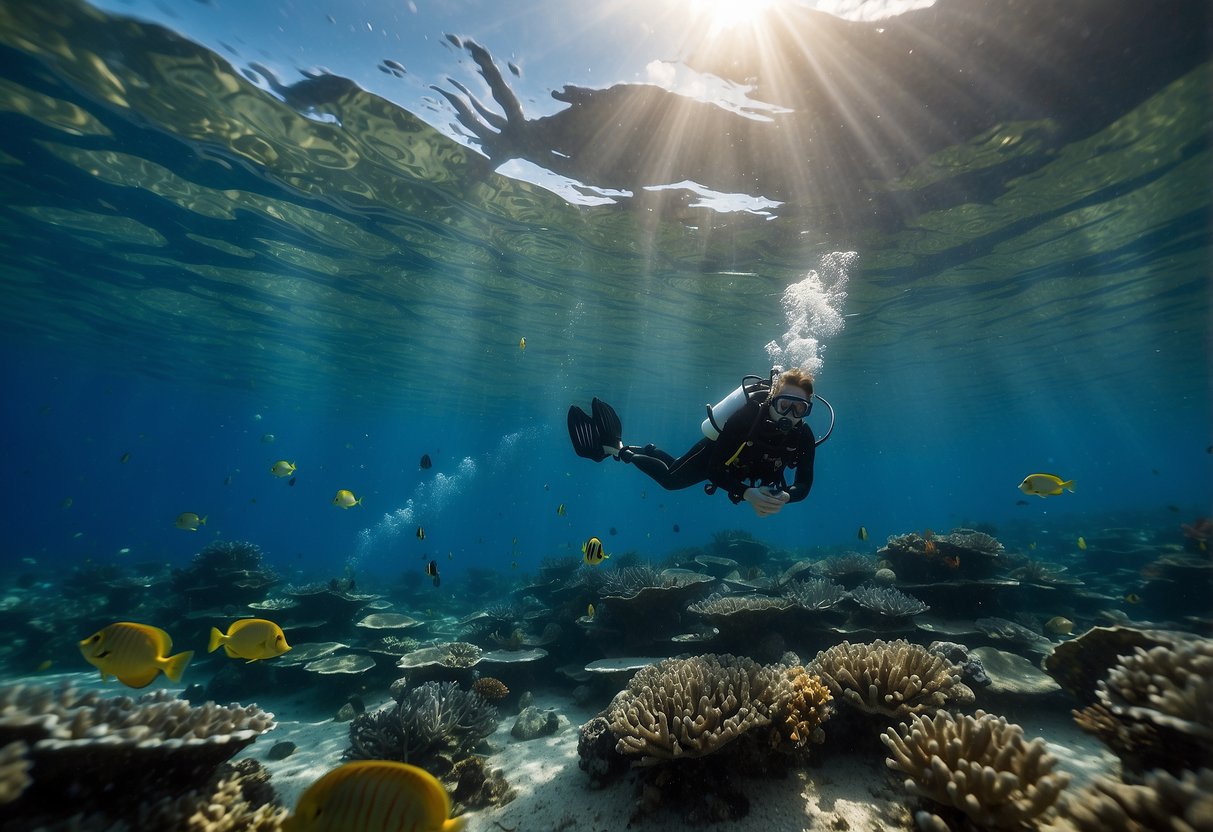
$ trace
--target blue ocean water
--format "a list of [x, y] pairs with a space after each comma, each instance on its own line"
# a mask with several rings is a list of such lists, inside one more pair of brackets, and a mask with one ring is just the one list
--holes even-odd
[[[55, 587], [63, 575], [137, 575], [186, 566], [208, 543], [248, 540], [290, 584], [354, 577], [361, 588], [404, 587], [439, 616], [468, 614], [467, 579], [477, 569], [496, 573], [503, 592], [525, 586], [547, 560], [577, 561], [592, 535], [619, 561], [684, 564], [728, 531], [757, 537], [780, 565], [855, 551], [873, 555], [891, 536], [974, 527], [995, 535], [1012, 555], [1071, 569], [1112, 599], [1134, 597], [1129, 616], [1163, 621], [1171, 599], [1141, 571], [1101, 569], [1096, 541], [1124, 541], [1207, 558], [1190, 530], [1213, 513], [1213, 375], [1210, 371], [1210, 67], [1207, 5], [1175, 0], [1144, 9], [1090, 1], [756, 4], [756, 19], [726, 15], [727, 4], [613, 4], [588, 16], [570, 4], [534, 2], [505, 13], [494, 4], [252, 4], [55, 1], [0, 4], [0, 335], [0, 452], [7, 478], [0, 585]], [[705, 407], [774, 363], [808, 366], [837, 415], [808, 499], [766, 519], [698, 486], [669, 493], [628, 465], [575, 457], [564, 422], [568, 408], [601, 396], [622, 414], [625, 441], [681, 453], [698, 440]], [[1074, 481], [1074, 491], [1041, 499], [1016, 488], [1037, 471]], [[57, 636], [67, 645], [103, 623], [109, 611]], [[1186, 608], [1183, 626], [1207, 633], [1209, 617]], [[820, 437], [831, 423], [820, 404], [809, 420]], [[332, 504], [338, 488], [361, 499], [348, 511]], [[279, 459], [298, 466], [291, 479], [270, 473]], [[206, 519], [195, 531], [176, 525], [185, 512]]]

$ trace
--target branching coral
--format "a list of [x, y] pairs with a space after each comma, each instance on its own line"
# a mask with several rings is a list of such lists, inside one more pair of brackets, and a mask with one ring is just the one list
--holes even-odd
[[1173, 832], [1206, 832], [1213, 829], [1213, 769], [1204, 768], [1197, 771], [1185, 771], [1178, 778], [1162, 770], [1145, 774], [1144, 785], [1128, 785], [1102, 777], [1096, 778], [1091, 787], [1075, 795], [1063, 799], [1061, 810], [1079, 832], [1152, 832], [1157, 829]]
[[869, 644], [850, 645], [848, 641], [818, 653], [808, 669], [819, 676], [829, 686], [835, 697], [864, 712], [900, 718], [953, 704], [973, 702], [973, 693], [961, 680], [960, 670], [945, 659], [920, 646], [901, 640], [886, 642], [879, 639]]
[[960, 809], [975, 822], [989, 829], [1020, 829], [1050, 809], [1069, 780], [1069, 774], [1052, 772], [1055, 759], [1047, 753], [1045, 741], [1039, 738], [1025, 743], [1021, 727], [978, 710], [976, 717], [952, 715], [940, 710], [933, 719], [914, 714], [909, 722], [883, 732], [882, 737], [892, 756], [886, 760], [887, 765], [908, 775], [904, 786], [915, 794]]
[[347, 759], [384, 759], [401, 761], [429, 767], [442, 756], [466, 757], [478, 743], [493, 732], [498, 724], [497, 710], [476, 692], [463, 690], [454, 682], [428, 682], [401, 694], [395, 706], [356, 716], [350, 724], [350, 748], [344, 753]]
[[1174, 648], [1161, 646], [1146, 650], [1137, 647], [1132, 656], [1123, 656], [1097, 688], [1097, 697], [1116, 715], [1139, 721], [1148, 721], [1201, 739], [1206, 742], [1213, 742], [1213, 639], [1192, 639], [1175, 644]]
[[828, 579], [822, 578], [814, 578], [803, 581], [793, 581], [784, 586], [782, 595], [800, 608], [815, 611], [825, 610], [833, 607], [846, 597], [847, 592], [844, 587]]
[[650, 765], [666, 760], [700, 757], [711, 754], [753, 728], [768, 725], [780, 691], [780, 668], [766, 668], [747, 658], [710, 654], [686, 659], [669, 659], [641, 669], [612, 702], [607, 713], [612, 731], [618, 739], [617, 751], [622, 754], [639, 756], [638, 765]]
[[865, 585], [851, 591], [851, 598], [861, 606], [868, 610], [890, 618], [908, 617], [926, 612], [930, 607], [920, 600], [891, 587], [880, 587]]

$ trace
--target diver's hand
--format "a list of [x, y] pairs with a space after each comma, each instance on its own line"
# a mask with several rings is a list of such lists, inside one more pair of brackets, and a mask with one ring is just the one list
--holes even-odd
[[764, 517], [778, 513], [790, 498], [786, 492], [780, 491], [773, 494], [769, 489], [749, 487], [743, 493], [743, 499], [752, 505], [757, 516]]

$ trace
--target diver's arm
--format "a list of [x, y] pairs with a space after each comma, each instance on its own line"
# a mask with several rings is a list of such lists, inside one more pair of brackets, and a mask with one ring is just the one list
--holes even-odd
[[795, 467], [796, 475], [794, 483], [787, 489], [790, 496], [789, 502], [797, 502], [806, 498], [813, 484], [814, 474], [815, 450], [816, 450], [815, 439], [811, 431], [806, 428], [803, 437], [804, 447], [801, 452]]

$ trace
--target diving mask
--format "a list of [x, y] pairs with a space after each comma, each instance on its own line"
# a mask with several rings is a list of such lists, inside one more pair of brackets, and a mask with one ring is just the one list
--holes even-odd
[[803, 419], [811, 412], [812, 406], [811, 402], [799, 396], [787, 395], [778, 395], [772, 399], [771, 404], [776, 414], [795, 419]]

